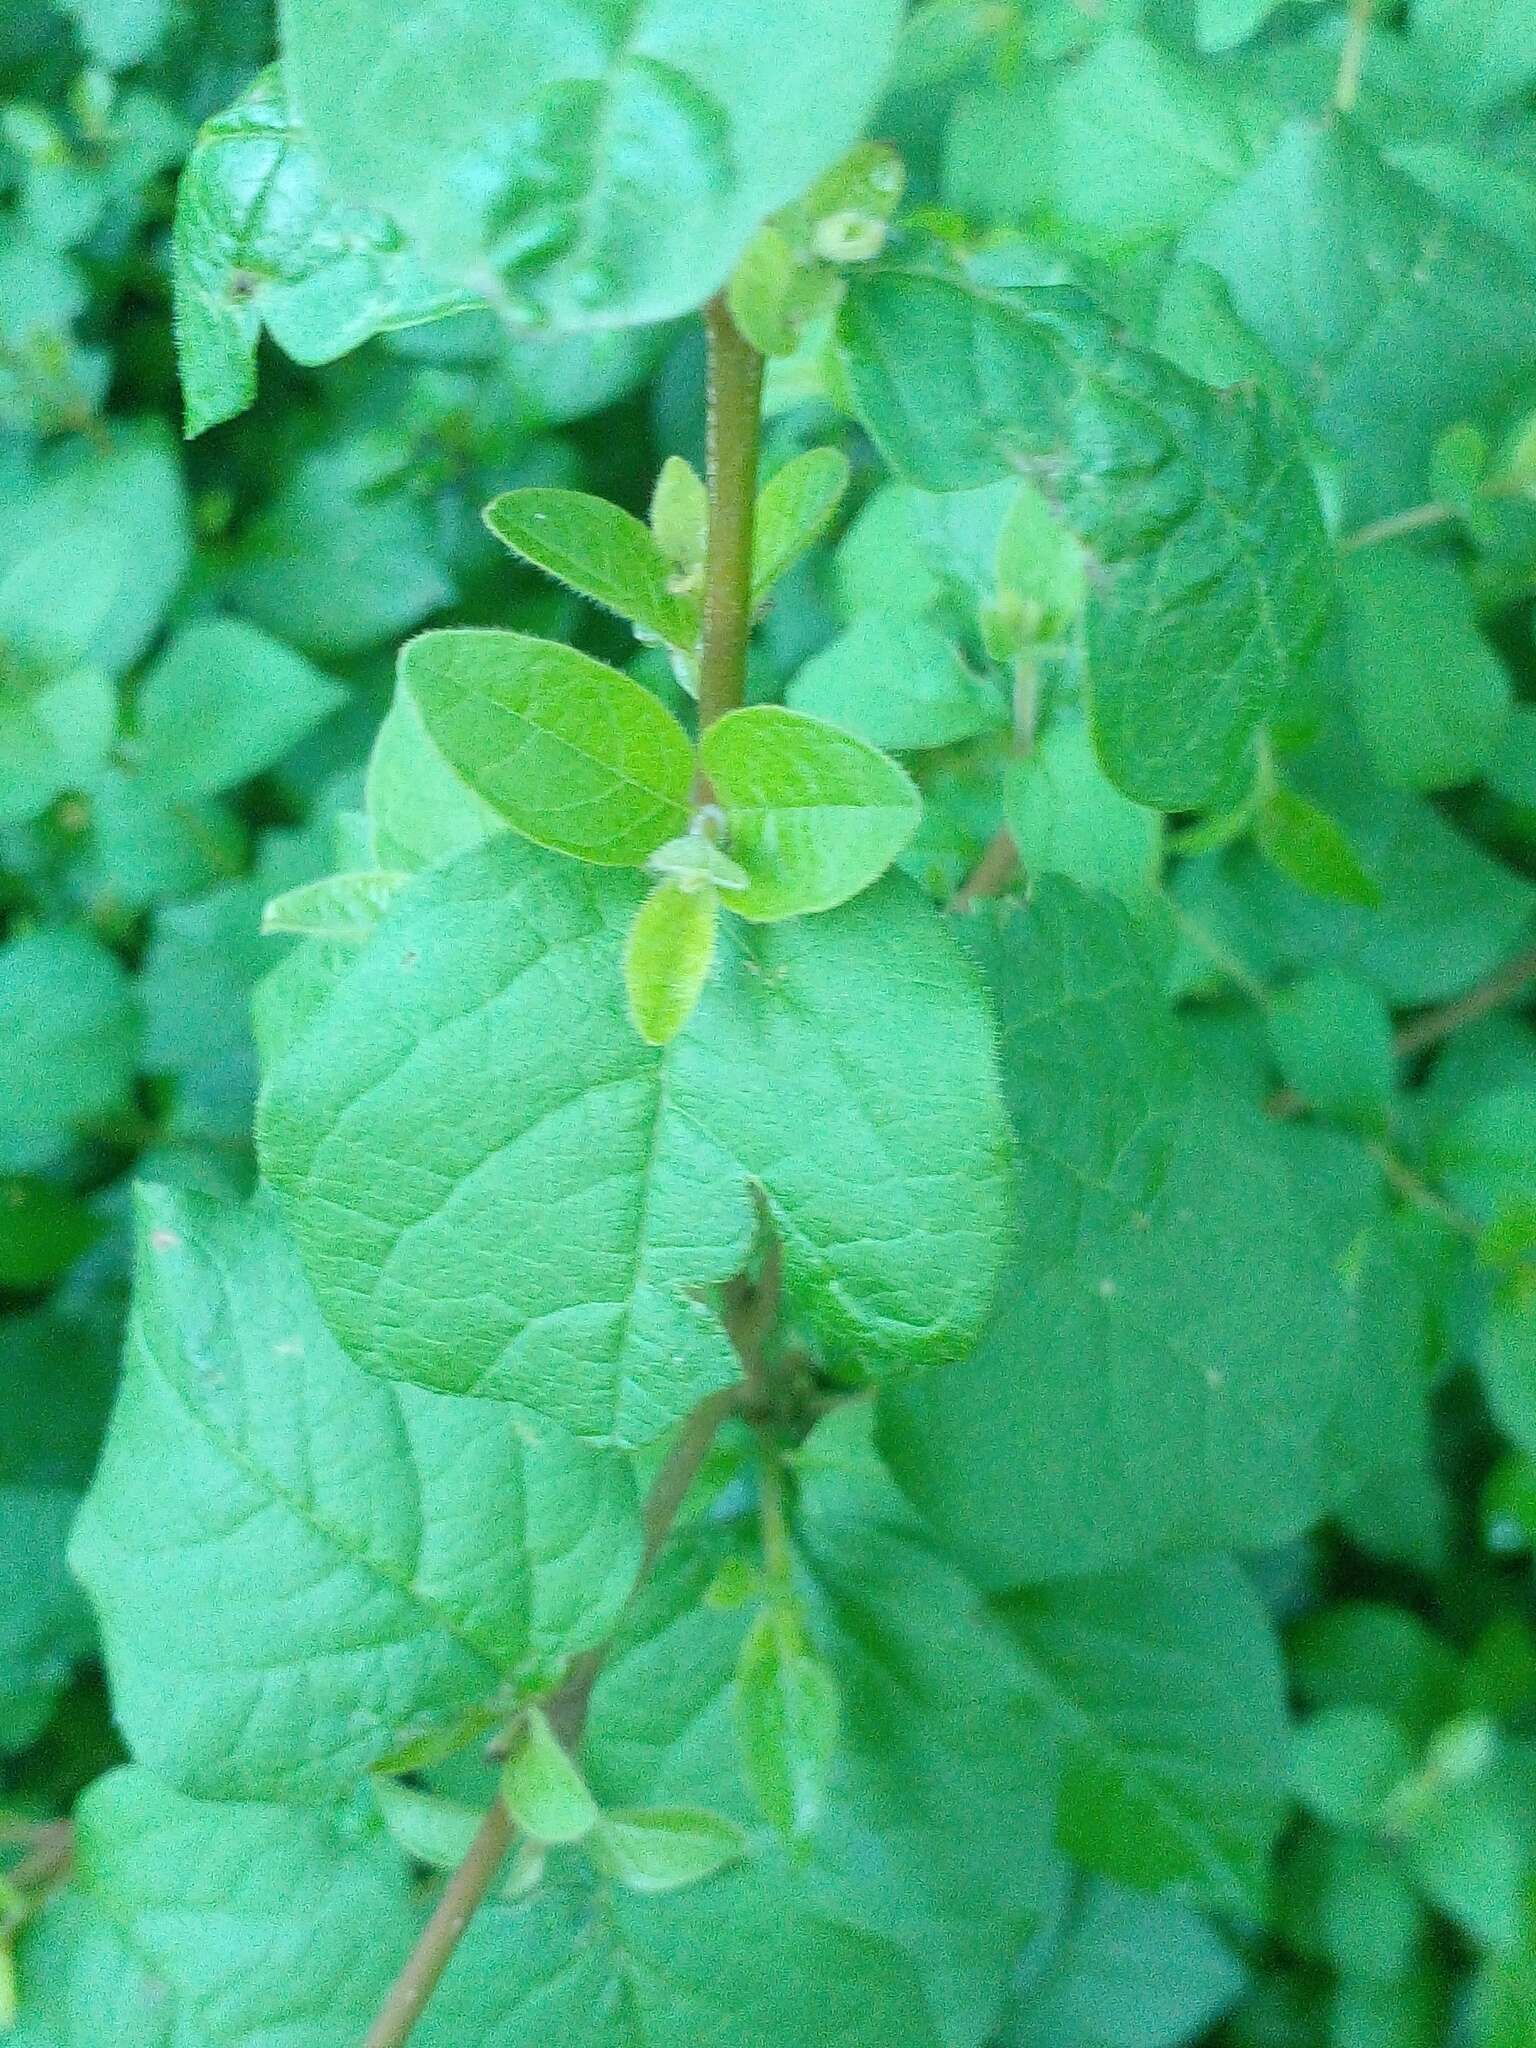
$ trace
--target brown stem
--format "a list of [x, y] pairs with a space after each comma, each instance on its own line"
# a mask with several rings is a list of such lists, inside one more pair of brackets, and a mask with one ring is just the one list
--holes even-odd
[[709, 522], [698, 660], [698, 710], [701, 730], [744, 701], [748, 644], [752, 615], [752, 564], [763, 359], [738, 330], [722, 294], [704, 309], [709, 349], [707, 452]]
[[405, 2048], [434, 1993], [471, 1920], [498, 1873], [513, 1840], [514, 1826], [503, 1800], [498, 1796], [486, 1815], [464, 1860], [449, 1880], [434, 1911], [366, 2037], [363, 2048]]
[[1020, 862], [1017, 846], [1009, 829], [1005, 824], [995, 833], [972, 872], [949, 900], [947, 907], [952, 912], [966, 911], [977, 901], [1003, 894], [1019, 874]]
[[1375, 7], [1375, 0], [1350, 0], [1350, 13], [1333, 95], [1333, 105], [1336, 113], [1347, 114], [1353, 111], [1358, 98], [1371, 22]]

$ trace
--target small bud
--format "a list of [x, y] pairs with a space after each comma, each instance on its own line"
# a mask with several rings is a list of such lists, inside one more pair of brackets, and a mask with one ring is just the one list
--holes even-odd
[[816, 223], [812, 232], [812, 246], [817, 256], [830, 263], [844, 264], [870, 261], [882, 252], [888, 236], [887, 223], [880, 218], [851, 209], [845, 209], [827, 216]]

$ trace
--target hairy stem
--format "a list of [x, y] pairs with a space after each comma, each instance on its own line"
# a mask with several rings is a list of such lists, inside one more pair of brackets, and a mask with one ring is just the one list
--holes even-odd
[[722, 294], [705, 308], [709, 354], [707, 452], [709, 520], [698, 664], [698, 709], [701, 730], [744, 701], [748, 641], [751, 627], [753, 526], [756, 496], [763, 358], [739, 333]]
[[514, 1838], [514, 1823], [499, 1795], [488, 1811], [463, 1862], [452, 1875], [434, 1911], [366, 2037], [363, 2048], [405, 2048], [473, 1917], [498, 1873]]

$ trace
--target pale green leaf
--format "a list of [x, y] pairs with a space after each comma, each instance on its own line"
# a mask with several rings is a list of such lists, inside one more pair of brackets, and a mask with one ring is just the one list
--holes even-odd
[[691, 651], [698, 632], [698, 603], [673, 587], [677, 571], [661, 544], [646, 525], [610, 502], [579, 491], [527, 488], [501, 494], [486, 509], [484, 517], [492, 532], [512, 551], [606, 609], [632, 621], [638, 629], [682, 652]]
[[623, 969], [630, 1016], [641, 1037], [652, 1046], [665, 1046], [684, 1028], [697, 1006], [715, 954], [718, 899], [712, 886], [688, 887], [676, 880], [660, 883], [639, 907], [624, 947]]
[[727, 817], [727, 850], [749, 876], [749, 887], [728, 897], [731, 910], [752, 921], [772, 921], [829, 909], [869, 887], [909, 843], [921, 818], [921, 798], [903, 768], [875, 748], [825, 721], [776, 706], [756, 706], [726, 714], [707, 729], [700, 742], [700, 762]]
[[1260, 726], [1279, 712], [1326, 615], [1330, 575], [1321, 521], [1301, 442], [1262, 396], [1211, 392], [1157, 356], [1128, 345], [1086, 297], [1065, 288], [981, 286], [956, 276], [890, 270], [854, 283], [842, 316], [842, 347], [857, 410], [898, 475], [936, 492], [973, 489], [1021, 469], [1050, 475], [1063, 516], [1088, 553], [1088, 595], [1082, 628], [1092, 730], [1104, 768], [1128, 796], [1163, 809], [1195, 808], [1220, 796]]
[[334, 944], [356, 945], [370, 936], [385, 908], [408, 877], [400, 871], [365, 871], [331, 876], [286, 892], [268, 901], [262, 913], [262, 932], [267, 935], [293, 935]]
[[1007, 1144], [991, 1076], [990, 1030], [977, 992], [936, 913], [899, 880], [826, 917], [751, 929], [734, 920], [693, 1022], [663, 1052], [644, 1046], [626, 1015], [619, 956], [645, 886], [640, 877], [568, 862], [504, 835], [410, 884], [270, 1078], [261, 1126], [265, 1168], [281, 1191], [327, 1319], [361, 1364], [388, 1376], [523, 1401], [591, 1436], [644, 1442], [737, 1372], [730, 1344], [699, 1292], [741, 1270], [753, 1239], [755, 1181], [785, 1248], [788, 1296], [799, 1324], [838, 1363], [873, 1377], [963, 1353], [984, 1316], [1003, 1232]]
[[846, 458], [836, 449], [818, 448], [799, 454], [774, 473], [758, 497], [753, 538], [752, 591], [754, 602], [761, 602], [773, 587], [819, 539], [831, 522], [849, 485], [849, 468]]
[[593, 1854], [626, 1888], [644, 1894], [669, 1893], [709, 1878], [744, 1855], [747, 1839], [733, 1823], [706, 1810], [682, 1808], [635, 1808], [605, 1812], [598, 1824], [593, 1843]]
[[459, 629], [426, 634], [406, 645], [399, 674], [430, 738], [459, 777], [521, 834], [541, 845], [603, 864], [635, 865], [686, 826], [694, 757], [686, 735], [671, 714], [639, 683], [574, 649], [511, 632]]
[[325, 1332], [288, 1244], [263, 1203], [245, 1210], [149, 1187], [142, 1191], [138, 1288], [125, 1385], [72, 1556], [102, 1618], [118, 1718], [139, 1758], [168, 1780], [202, 1797], [311, 1800], [341, 1794], [364, 1771], [407, 1747], [475, 1723], [502, 1686], [546, 1684], [568, 1655], [601, 1639], [622, 1605], [639, 1556], [632, 1482], [620, 1464], [528, 1423], [510, 1409], [384, 1386], [352, 1366]]
[[1103, 774], [1084, 724], [1074, 719], [1054, 722], [1029, 753], [1009, 762], [1004, 783], [1004, 810], [1026, 875], [1059, 874], [1086, 887], [1105, 890], [1134, 906], [1144, 906], [1157, 886], [1161, 854], [1161, 817], [1123, 795]]
[[542, 1711], [534, 1706], [525, 1712], [501, 1772], [500, 1791], [514, 1822], [530, 1840], [543, 1845], [563, 1845], [579, 1841], [590, 1834], [598, 1821], [598, 1808], [578, 1768], [559, 1741]]
[[670, 455], [659, 470], [649, 509], [649, 525], [659, 548], [674, 571], [684, 578], [697, 576], [702, 569], [707, 551], [709, 512], [707, 485], [692, 465], [681, 456]]
[[900, 23], [898, 0], [764, 0], [723, 34], [687, 0], [651, 0], [622, 19], [594, 0], [575, 0], [554, 16], [535, 0], [467, 0], [446, 16], [426, 0], [354, 0], [339, 19], [327, 0], [286, 0], [283, 12], [286, 82], [322, 161], [342, 196], [387, 211], [436, 273], [477, 290], [512, 324], [563, 329], [651, 323], [693, 310], [721, 285], [762, 219], [801, 193], [856, 140], [873, 107]]
[[899, 752], [945, 746], [1006, 729], [1009, 714], [999, 687], [967, 666], [951, 639], [920, 620], [870, 611], [859, 614], [846, 631], [803, 666], [789, 686], [790, 707], [857, 733], [877, 746]]
[[139, 774], [154, 793], [178, 800], [191, 800], [222, 792], [273, 766], [344, 701], [344, 690], [289, 648], [253, 626], [236, 619], [212, 619], [184, 627], [145, 675], [135, 696], [135, 757]]
[[734, 1704], [743, 1773], [760, 1810], [780, 1832], [790, 1837], [811, 1830], [819, 1817], [839, 1736], [840, 1704], [835, 1676], [803, 1640], [794, 1615], [772, 1605], [761, 1612], [743, 1640]]
[[477, 1836], [483, 1817], [473, 1806], [420, 1791], [394, 1777], [374, 1777], [370, 1790], [392, 1839], [405, 1855], [432, 1870], [452, 1871], [462, 1863]]
[[391, 706], [380, 727], [367, 766], [366, 796], [376, 858], [390, 869], [412, 871], [473, 847], [505, 827], [499, 812], [457, 774], [428, 734], [409, 690], [397, 687]]
[[1433, 791], [1476, 780], [1494, 757], [1513, 704], [1510, 673], [1479, 629], [1467, 580], [1449, 561], [1400, 544], [1368, 549], [1351, 558], [1343, 584], [1346, 661], [1355, 722], [1376, 774], [1387, 785]]

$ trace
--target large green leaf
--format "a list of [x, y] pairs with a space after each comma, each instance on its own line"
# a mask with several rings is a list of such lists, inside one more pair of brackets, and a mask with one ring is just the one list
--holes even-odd
[[1172, 1892], [1224, 1912], [1262, 1908], [1269, 1856], [1285, 1815], [1289, 1738], [1280, 1650], [1263, 1604], [1235, 1567], [1225, 1561], [1194, 1559], [1015, 1595], [1003, 1609], [1030, 1654], [1032, 1694], [1061, 1739], [1062, 1777], [1057, 1825], [1062, 1846], [1084, 1867], [1146, 1890]]
[[868, 743], [822, 720], [767, 704], [731, 712], [707, 728], [700, 743], [700, 763], [727, 818], [729, 854], [748, 874], [748, 887], [727, 897], [731, 910], [752, 921], [771, 921], [829, 909], [870, 886], [909, 843], [921, 818], [921, 798], [903, 768]]
[[977, 1571], [992, 1584], [1026, 1583], [1165, 1553], [1280, 1541], [1320, 1515], [1342, 1481], [1336, 1429], [1359, 1397], [1351, 1307], [1283, 1149], [1257, 1114], [1192, 1082], [1171, 1021], [1118, 907], [1059, 883], [1041, 887], [1031, 910], [1005, 914], [987, 953], [1003, 1025], [1002, 1069], [1023, 1157], [1023, 1230], [992, 1326], [973, 1358], [882, 1399], [882, 1440], [902, 1485]]
[[427, 634], [408, 644], [401, 657], [400, 676], [431, 739], [464, 782], [528, 839], [581, 858], [616, 865], [637, 865], [666, 840], [686, 830], [694, 759], [687, 737], [672, 715], [640, 684], [575, 649], [510, 632], [458, 629]]
[[[1013, 1955], [1042, 1912], [1056, 1870], [1050, 1842], [1055, 1785], [1052, 1735], [1029, 1697], [1029, 1674], [1020, 1640], [991, 1613], [955, 1565], [937, 1552], [865, 1451], [847, 1468], [838, 1419], [809, 1443], [792, 1520], [808, 1645], [842, 1699], [837, 1738], [822, 1763], [820, 1797], [796, 1839], [809, 1900], [840, 1921], [905, 1948], [920, 1971], [936, 2030], [950, 2048], [988, 2038], [998, 2016]], [[760, 1826], [740, 1745], [741, 1643], [758, 1632], [750, 1610], [699, 1597], [728, 1540], [715, 1536], [664, 1573], [633, 1638], [605, 1671], [594, 1696], [586, 1754], [594, 1786], [604, 1800], [723, 1804], [741, 1823]], [[954, 1643], [965, 1645], [965, 1685], [950, 1682]]]
[[765, 1850], [749, 1863], [659, 1898], [617, 1887], [595, 1895], [578, 1871], [560, 1872], [524, 1905], [493, 1903], [478, 1915], [420, 2033], [422, 2048], [534, 2048], [555, 2039], [567, 2048], [715, 2048], [863, 2048], [874, 2041], [937, 2048], [940, 2038], [929, 2018], [913, 1968], [894, 1946], [808, 1908], [797, 1875]]
[[212, 619], [191, 624], [176, 636], [139, 685], [136, 697], [136, 748], [139, 773], [154, 792], [180, 801], [215, 794], [275, 765], [288, 750], [338, 708], [344, 697], [341, 688], [280, 642], [240, 620]]
[[1507, 196], [1494, 184], [1483, 207], [1468, 208], [1466, 191], [1499, 174], [1451, 151], [1452, 171], [1461, 173], [1460, 204], [1390, 164], [1350, 123], [1288, 125], [1253, 172], [1192, 231], [1187, 252], [1224, 276], [1241, 319], [1265, 342], [1307, 396], [1319, 429], [1345, 458], [1344, 487], [1350, 514], [1361, 519], [1393, 512], [1425, 499], [1432, 444], [1444, 427], [1485, 410], [1531, 362], [1530, 332], [1536, 312], [1536, 257]]
[[195, 435], [243, 410], [256, 396], [256, 348], [264, 327], [293, 359], [309, 365], [329, 362], [378, 332], [458, 311], [474, 299], [428, 280], [389, 219], [372, 205], [347, 206], [329, 192], [302, 130], [289, 108], [275, 67], [263, 72], [237, 102], [205, 124], [179, 182], [174, 239], [176, 337], [189, 434]]
[[92, 1787], [77, 1810], [76, 1882], [27, 1932], [19, 1959], [24, 2022], [12, 2037], [16, 2048], [330, 2048], [362, 2036], [409, 1947], [416, 1920], [407, 1867], [377, 1827], [353, 1813], [201, 1804], [163, 1786], [146, 1771], [115, 1770]]
[[1301, 442], [1261, 396], [1213, 392], [1160, 358], [1128, 344], [1084, 296], [1065, 288], [983, 286], [953, 275], [889, 269], [854, 284], [841, 319], [842, 351], [858, 412], [898, 474], [932, 491], [966, 491], [1023, 470], [1045, 478], [1093, 564], [1082, 628], [1093, 737], [1105, 769], [1128, 795], [1167, 810], [1213, 802], [1227, 785], [1260, 725], [1279, 712], [1327, 611], [1330, 578], [1322, 525]]
[[625, 1599], [639, 1553], [633, 1485], [620, 1462], [529, 1424], [504, 1405], [459, 1401], [372, 1380], [342, 1355], [320, 1321], [293, 1254], [263, 1202], [246, 1210], [148, 1188], [141, 1196], [138, 1285], [125, 1385], [72, 1553], [102, 1617], [118, 1717], [137, 1755], [168, 1780], [201, 1797], [302, 1800], [338, 1795], [381, 1758], [456, 1726], [506, 1688], [546, 1683], [568, 1654], [599, 1641]]
[[963, 1353], [984, 1317], [1004, 1228], [1007, 1152], [982, 1001], [934, 911], [897, 880], [826, 917], [732, 931], [691, 1024], [661, 1052], [642, 1043], [625, 1011], [619, 955], [645, 885], [641, 878], [567, 862], [508, 834], [420, 878], [397, 897], [370, 944], [269, 1079], [261, 1132], [264, 1166], [282, 1194], [327, 1319], [359, 1362], [387, 1376], [520, 1400], [592, 1437], [642, 1442], [736, 1373], [725, 1334], [697, 1291], [741, 1268], [753, 1237], [755, 1181], [784, 1242], [790, 1301], [797, 1317], [837, 1365], [879, 1378]]
[[658, 321], [692, 310], [723, 282], [759, 222], [802, 192], [856, 140], [878, 94], [900, 19], [898, 0], [767, 0], [723, 25], [687, 0], [644, 0], [618, 10], [600, 0], [570, 0], [553, 12], [539, 0], [462, 0], [449, 12], [424, 0], [286, 0], [282, 10], [287, 85], [322, 162], [343, 196], [382, 208], [405, 228], [422, 258], [446, 279], [473, 287], [514, 325], [586, 328]]

